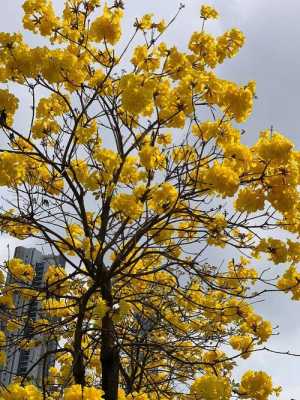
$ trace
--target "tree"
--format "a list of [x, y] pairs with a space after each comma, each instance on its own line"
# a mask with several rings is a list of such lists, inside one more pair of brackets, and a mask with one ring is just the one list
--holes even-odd
[[[135, 20], [133, 36], [121, 39], [121, 23], [125, 5], [120, 1], [101, 6], [99, 0], [66, 0], [63, 15], [58, 18], [49, 0], [25, 0], [23, 27], [42, 36], [54, 46], [30, 47], [20, 34], [0, 33], [0, 76], [0, 120], [2, 136], [0, 185], [7, 190], [7, 200], [1, 209], [0, 222], [2, 231], [20, 239], [32, 238], [67, 258], [67, 268], [52, 265], [46, 273], [44, 287], [38, 290], [30, 285], [35, 275], [32, 267], [17, 259], [10, 259], [3, 266], [1, 317], [6, 323], [6, 331], [1, 333], [1, 361], [5, 370], [5, 349], [13, 343], [23, 348], [37, 346], [36, 337], [42, 334], [57, 342], [55, 353], [57, 364], [40, 383], [30, 384], [30, 371], [1, 392], [3, 399], [106, 399], [229, 399], [233, 397], [263, 400], [280, 391], [264, 371], [248, 371], [238, 383], [233, 380], [232, 372], [239, 357], [248, 358], [252, 352], [267, 348], [264, 344], [272, 334], [272, 324], [257, 314], [251, 303], [269, 290], [290, 292], [295, 300], [300, 299], [299, 278], [296, 265], [300, 258], [300, 246], [296, 239], [280, 240], [273, 233], [283, 230], [299, 235], [299, 196], [300, 156], [289, 139], [271, 130], [263, 131], [253, 146], [242, 144], [239, 126], [251, 114], [256, 84], [252, 81], [243, 86], [219, 77], [214, 72], [215, 66], [236, 55], [244, 42], [244, 35], [235, 28], [215, 38], [204, 30], [206, 20], [217, 18], [219, 13], [209, 6], [201, 7], [202, 29], [192, 34], [186, 52], [162, 42], [163, 34], [179, 13], [168, 23], [149, 14]], [[13, 121], [20, 100], [13, 94], [16, 84], [28, 90], [32, 100], [29, 124], [18, 131]], [[13, 295], [18, 292], [28, 301], [38, 301], [42, 308], [42, 319], [19, 318]], [[290, 267], [277, 281], [258, 265], [248, 265], [261, 254], [275, 264], [287, 262]], [[231, 248], [232, 256], [225, 266], [215, 266], [213, 260], [206, 262], [206, 249], [213, 246], [220, 251]], [[8, 270], [15, 280], [4, 286], [4, 278]], [[132, 45], [137, 38], [143, 41], [141, 45]]]

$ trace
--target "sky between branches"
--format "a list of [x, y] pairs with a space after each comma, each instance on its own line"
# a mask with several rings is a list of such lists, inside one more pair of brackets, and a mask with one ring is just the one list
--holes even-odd
[[[226, 0], [213, 0], [209, 1], [193, 0], [184, 0], [186, 7], [164, 37], [164, 41], [184, 49], [191, 33], [202, 28], [199, 16], [200, 4], [208, 3], [216, 7], [222, 17], [218, 21], [207, 22], [207, 29], [213, 33], [219, 34], [232, 27], [239, 27], [246, 36], [246, 43], [237, 57], [227, 62], [216, 70], [220, 76], [242, 84], [254, 79], [257, 83], [257, 98], [252, 116], [242, 127], [246, 130], [245, 141], [250, 144], [256, 141], [259, 131], [272, 127], [291, 138], [300, 150], [300, 26], [299, 22], [300, 8], [300, 0]], [[300, 303], [291, 303], [286, 295], [265, 296], [266, 301], [256, 307], [264, 316], [280, 326], [280, 336], [276, 336], [269, 342], [274, 350], [289, 350], [300, 354], [300, 321], [298, 320]], [[272, 375], [274, 382], [283, 386], [282, 399], [300, 398], [300, 385], [299, 381], [300, 357], [278, 356], [267, 353], [257, 353], [247, 360], [240, 363], [242, 372], [250, 368], [264, 370]], [[168, 20], [175, 14], [180, 2], [176, 0], [125, 0], [124, 35], [128, 37], [133, 30], [133, 24], [135, 17], [151, 12]], [[1, 0], [0, 31], [21, 31], [22, 8], [23, 0]], [[13, 252], [16, 245], [33, 245], [29, 241], [23, 242], [4, 236], [0, 236], [0, 261], [7, 259], [7, 243]], [[223, 259], [231, 258], [230, 250], [217, 249], [218, 253], [216, 257], [210, 257], [209, 262], [218, 263]], [[30, 112], [29, 96], [18, 91], [22, 103], [24, 99], [23, 111]], [[27, 42], [33, 45], [41, 43], [28, 31], [25, 35]], [[58, 11], [62, 9], [65, 0], [53, 0]], [[20, 112], [17, 122], [18, 126], [22, 126], [22, 115]], [[264, 269], [268, 265], [262, 261]]]

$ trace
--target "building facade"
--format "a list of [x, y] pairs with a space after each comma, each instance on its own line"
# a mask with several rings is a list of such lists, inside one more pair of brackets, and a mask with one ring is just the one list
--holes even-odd
[[[35, 335], [34, 338], [40, 341], [40, 345], [32, 349], [25, 350], [20, 348], [14, 344], [14, 336], [20, 338], [20, 334], [25, 338], [31, 338], [31, 327], [25, 325], [22, 331], [13, 333], [6, 332], [7, 340], [10, 344], [6, 354], [7, 358], [6, 364], [2, 371], [0, 369], [0, 384], [7, 385], [17, 376], [27, 376], [38, 385], [41, 385], [43, 377], [47, 376], [49, 368], [54, 365], [54, 354], [51, 354], [39, 362], [42, 355], [55, 350], [57, 345], [55, 341], [47, 340], [47, 336], [43, 335]], [[34, 248], [27, 248], [19, 246], [15, 250], [14, 257], [23, 260], [24, 263], [32, 265], [35, 271], [35, 275], [31, 285], [33, 289], [43, 288], [44, 284], [44, 275], [50, 265], [59, 265], [65, 268], [65, 259], [61, 256], [49, 255], [45, 255]], [[40, 305], [38, 300], [26, 300], [20, 296], [14, 293], [14, 301], [17, 317], [24, 318], [33, 321], [43, 317], [40, 311]], [[13, 278], [9, 273], [6, 280], [6, 285], [13, 283]], [[5, 330], [5, 322], [0, 329]]]

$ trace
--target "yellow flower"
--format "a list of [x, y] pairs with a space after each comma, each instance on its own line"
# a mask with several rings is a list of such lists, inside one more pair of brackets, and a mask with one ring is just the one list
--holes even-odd
[[52, 3], [47, 0], [26, 0], [23, 4], [23, 9], [25, 13], [23, 20], [23, 24], [24, 28], [30, 30], [34, 32], [40, 31], [41, 35], [45, 36], [49, 36], [52, 32], [58, 25], [58, 19], [55, 15]]
[[5, 277], [2, 271], [0, 271], [0, 285], [4, 284], [5, 280]]
[[158, 186], [151, 191], [151, 199], [149, 202], [149, 206], [156, 212], [160, 214], [165, 212], [169, 210], [170, 208], [174, 206], [178, 197], [178, 193], [176, 189], [173, 185], [168, 182], [166, 182]]
[[5, 346], [6, 342], [6, 337], [4, 332], [2, 331], [0, 331], [0, 348], [3, 348]]
[[[216, 48], [218, 60], [219, 64], [223, 62], [225, 58], [231, 58], [235, 56], [243, 45], [245, 41], [245, 37], [241, 31], [235, 28], [227, 32], [217, 38], [217, 48]], [[252, 80], [251, 83], [246, 87], [250, 88], [253, 96], [255, 87]]]
[[165, 156], [160, 152], [159, 148], [156, 147], [149, 144], [145, 144], [142, 148], [139, 153], [140, 160], [142, 165], [148, 170], [154, 169], [155, 170], [164, 168], [165, 164]]
[[80, 385], [72, 385], [64, 390], [64, 395], [63, 400], [98, 400], [102, 399], [103, 391], [94, 387], [83, 387]]
[[229, 340], [229, 342], [233, 349], [237, 350], [243, 353], [241, 357], [245, 359], [247, 358], [251, 355], [251, 351], [253, 348], [253, 338], [250, 336], [232, 336]]
[[273, 261], [276, 264], [283, 263], [287, 261], [288, 254], [288, 250], [284, 242], [278, 239], [271, 238], [265, 239], [261, 239], [259, 243], [256, 247], [252, 253], [254, 257], [259, 257], [259, 253], [262, 252], [266, 253], [269, 255], [269, 259]]
[[218, 12], [212, 7], [209, 5], [202, 5], [200, 10], [201, 18], [205, 19], [217, 19], [219, 16]]
[[35, 274], [32, 266], [24, 263], [21, 259], [13, 258], [7, 262], [7, 266], [14, 279], [20, 280], [26, 282], [31, 282], [33, 279]]
[[228, 167], [225, 163], [221, 164], [215, 162], [211, 168], [210, 167], [206, 173], [205, 172], [203, 177], [205, 184], [207, 184], [211, 190], [215, 191], [221, 194], [223, 198], [226, 197], [231, 197], [234, 195], [238, 188], [240, 180], [238, 175], [232, 168]]
[[136, 115], [141, 114], [149, 117], [152, 113], [153, 107], [153, 98], [154, 86], [153, 82], [146, 77], [139, 75], [129, 74], [123, 76], [120, 81], [120, 88], [122, 91], [122, 106], [126, 112], [127, 111], [132, 114]]
[[281, 290], [285, 291], [286, 292], [291, 291], [293, 300], [300, 300], [300, 274], [297, 270], [296, 266], [295, 265], [291, 265], [278, 280], [277, 283], [277, 287]]
[[53, 133], [57, 133], [60, 131], [60, 127], [59, 123], [52, 119], [46, 118], [39, 118], [41, 119], [36, 119], [32, 128], [33, 138], [37, 139], [41, 139], [46, 138]]
[[192, 133], [203, 140], [206, 141], [210, 140], [212, 138], [216, 138], [218, 135], [219, 130], [221, 126], [221, 122], [218, 120], [216, 121], [205, 121], [199, 124], [195, 125], [192, 126]]
[[262, 371], [248, 371], [243, 375], [239, 389], [240, 394], [245, 398], [256, 400], [267, 400], [273, 393], [278, 396], [281, 389], [277, 387], [273, 387], [272, 381], [271, 377]]
[[153, 24], [152, 18], [153, 20], [153, 14], [145, 14], [138, 22], [138, 27], [143, 30], [150, 30]]
[[14, 319], [10, 319], [7, 323], [6, 325], [6, 329], [10, 332], [14, 332], [21, 328], [22, 327], [22, 323], [21, 325], [20, 321]]
[[6, 364], [6, 358], [7, 360], [6, 353], [4, 351], [0, 351], [0, 365], [3, 366]]
[[223, 213], [217, 213], [207, 225], [208, 235], [209, 235], [207, 240], [208, 244], [223, 247], [226, 245], [226, 236], [224, 231], [227, 226], [227, 221]]
[[64, 299], [58, 300], [54, 298], [48, 298], [50, 299], [43, 300], [42, 303], [42, 307], [49, 316], [54, 317], [65, 317], [71, 314], [71, 310], [67, 303]]
[[199, 57], [199, 61], [208, 66], [212, 68], [216, 67], [217, 61], [217, 53], [216, 42], [215, 38], [211, 35], [205, 32], [194, 32], [191, 37], [189, 44], [189, 48], [193, 53]]
[[252, 111], [253, 105], [253, 94], [251, 90], [247, 86], [243, 87], [240, 87], [232, 83], [227, 83], [225, 91], [220, 101], [220, 105], [224, 112], [229, 116], [234, 119], [238, 122], [244, 122], [250, 115]]
[[165, 146], [170, 145], [172, 142], [173, 137], [171, 132], [167, 132], [159, 135], [157, 139], [157, 143], [162, 145]]
[[[66, 271], [62, 268], [63, 267], [50, 265], [44, 275], [44, 281], [45, 281], [50, 292], [51, 293], [55, 294], [60, 295], [64, 294], [68, 289], [69, 287], [69, 283], [65, 280], [66, 276]], [[74, 234], [74, 232], [71, 233]]]
[[115, 211], [120, 212], [123, 217], [129, 218], [129, 220], [135, 220], [139, 218], [143, 212], [144, 207], [142, 202], [138, 201], [137, 200], [135, 195], [133, 194], [121, 193], [116, 195], [113, 199], [111, 203], [111, 206]]
[[264, 193], [262, 189], [257, 189], [249, 187], [242, 189], [238, 192], [238, 196], [234, 204], [235, 207], [238, 211], [251, 213], [255, 212], [259, 210], [263, 210], [264, 208], [265, 201], [265, 197]]
[[191, 387], [191, 394], [195, 395], [195, 398], [201, 400], [229, 400], [231, 397], [231, 393], [232, 391], [231, 386], [227, 378], [213, 375], [205, 375], [196, 379], [193, 383]]
[[157, 50], [153, 50], [149, 53], [148, 49], [146, 45], [142, 45], [144, 46], [138, 46], [134, 49], [134, 53], [132, 58], [131, 61], [133, 65], [141, 69], [150, 72], [148, 71], [153, 71], [160, 67], [160, 59]]
[[68, 97], [66, 97], [66, 101], [63, 97], [64, 96], [59, 96], [59, 95], [55, 93], [50, 95], [50, 97], [40, 99], [36, 110], [36, 114], [37, 118], [52, 118], [56, 116], [62, 115], [70, 110], [67, 103]]
[[136, 184], [140, 179], [140, 172], [138, 169], [138, 157], [136, 156], [127, 156], [122, 168], [120, 175], [120, 182], [127, 184]]
[[94, 303], [93, 313], [93, 317], [95, 321], [96, 326], [97, 326], [101, 327], [101, 323], [103, 318], [109, 309], [109, 308], [106, 303], [102, 298], [97, 298], [97, 299]]
[[109, 9], [106, 4], [104, 8], [103, 14], [95, 19], [92, 23], [90, 29], [90, 34], [93, 41], [98, 42], [105, 41], [114, 46], [119, 40], [121, 36], [121, 20], [123, 15], [123, 11], [119, 8], [113, 9], [115, 10]]
[[18, 107], [19, 100], [12, 94], [6, 89], [0, 89], [0, 113], [4, 112], [6, 115], [6, 123], [9, 127], [11, 125], [13, 121], [13, 117]]
[[158, 225], [157, 223], [153, 229], [151, 229], [150, 233], [152, 236], [154, 242], [159, 244], [161, 245], [165, 243], [168, 243], [174, 234], [175, 232], [173, 227], [171, 224], [159, 223]]
[[258, 141], [254, 147], [254, 149], [260, 157], [264, 160], [268, 161], [268, 160], [280, 162], [287, 162], [290, 157], [292, 150], [294, 146], [292, 142], [287, 138], [278, 132], [271, 132], [269, 129], [260, 133], [260, 137]]

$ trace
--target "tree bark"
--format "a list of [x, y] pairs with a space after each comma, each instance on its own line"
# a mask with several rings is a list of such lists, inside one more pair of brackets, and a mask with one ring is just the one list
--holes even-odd
[[[118, 400], [119, 373], [120, 364], [119, 357], [119, 350], [115, 335], [114, 324], [109, 310], [102, 320], [101, 343], [101, 356], [102, 378], [102, 388], [105, 393], [104, 398], [107, 400]], [[111, 283], [110, 280], [103, 284], [101, 289], [103, 298], [111, 309], [113, 305], [113, 302], [111, 290]]]
[[85, 385], [85, 368], [83, 360], [83, 354], [81, 348], [79, 352], [80, 353], [75, 354], [75, 358], [73, 364], [73, 372], [74, 380], [76, 384], [79, 384], [84, 387]]
[[96, 289], [96, 285], [94, 283], [87, 291], [83, 296], [80, 303], [74, 336], [74, 343], [73, 366], [73, 376], [76, 384], [80, 384], [81, 386], [85, 386], [85, 374], [86, 370], [84, 360], [84, 355], [82, 347], [82, 338], [84, 333], [83, 326], [84, 320], [86, 313], [86, 309], [89, 299]]

